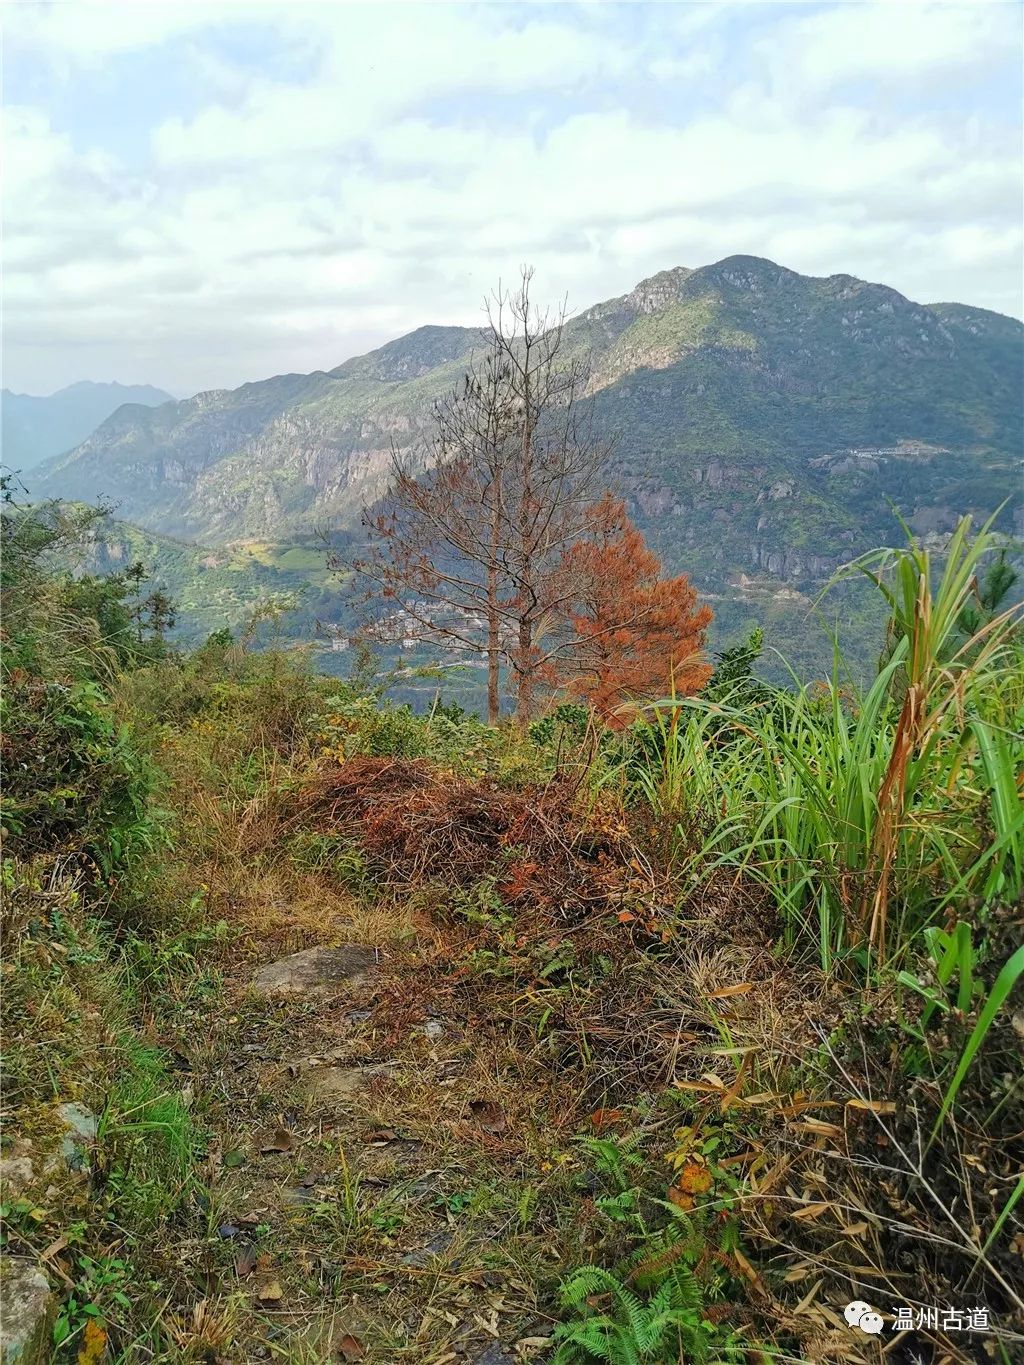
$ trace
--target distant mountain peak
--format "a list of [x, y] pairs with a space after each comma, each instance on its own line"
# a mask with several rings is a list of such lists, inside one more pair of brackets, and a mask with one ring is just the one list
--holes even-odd
[[399, 382], [415, 378], [466, 355], [480, 339], [483, 330], [476, 328], [426, 324], [366, 354], [351, 358], [329, 372], [331, 378], [343, 378], [360, 375], [388, 382]]
[[[1020, 446], [1021, 326], [982, 311], [945, 305], [930, 309], [850, 274], [809, 277], [757, 256], [735, 254], [696, 269], [677, 265], [644, 278], [626, 293], [575, 315], [566, 326], [566, 356], [589, 361], [586, 397], [599, 436], [614, 442], [613, 475], [670, 571], [686, 571], [717, 593], [751, 572], [777, 582], [817, 585], [839, 565], [894, 533], [889, 498], [921, 532], [946, 531], [963, 510], [983, 515], [1011, 496]], [[247, 538], [284, 540], [324, 523], [352, 530], [388, 480], [392, 444], [411, 451], [430, 438], [433, 401], [457, 384], [481, 338], [481, 328], [425, 325], [324, 373], [277, 376], [230, 391], [216, 390], [149, 411], [123, 406], [78, 449], [52, 462], [33, 481], [33, 494], [119, 498], [125, 517], [154, 529], [225, 545]]]
[[70, 450], [83, 442], [102, 423], [125, 404], [150, 408], [174, 401], [170, 394], [147, 385], [125, 385], [115, 382], [78, 381], [46, 396], [18, 394], [3, 390], [2, 430], [4, 463], [13, 468], [28, 470], [45, 460]]

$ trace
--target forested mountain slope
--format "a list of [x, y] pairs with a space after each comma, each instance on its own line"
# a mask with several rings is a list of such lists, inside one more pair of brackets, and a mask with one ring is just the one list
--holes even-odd
[[[720, 620], [765, 612], [765, 600], [789, 612], [794, 594], [807, 594], [858, 551], [897, 537], [893, 503], [919, 533], [944, 532], [963, 511], [984, 515], [1009, 500], [1000, 525], [1010, 531], [1019, 487], [1022, 325], [1010, 318], [958, 304], [918, 305], [889, 288], [843, 275], [811, 279], [762, 259], [735, 256], [698, 270], [670, 269], [575, 317], [567, 328], [567, 351], [589, 355], [597, 430], [614, 441], [613, 476], [633, 501], [636, 518], [673, 573], [685, 569], [714, 600]], [[431, 400], [458, 381], [480, 336], [472, 329], [428, 326], [329, 371], [278, 377], [157, 407], [123, 406], [73, 452], [48, 463], [33, 482], [33, 494], [116, 499], [122, 516], [151, 529], [218, 545], [252, 538], [289, 544], [320, 522], [351, 529], [386, 477], [390, 442], [406, 447], [429, 433]]]

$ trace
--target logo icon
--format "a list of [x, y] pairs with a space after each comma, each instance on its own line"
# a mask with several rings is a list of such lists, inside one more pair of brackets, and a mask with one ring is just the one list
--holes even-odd
[[883, 1326], [883, 1317], [864, 1301], [851, 1301], [844, 1310], [845, 1321], [852, 1327], [858, 1327], [867, 1334], [875, 1335], [881, 1333]]

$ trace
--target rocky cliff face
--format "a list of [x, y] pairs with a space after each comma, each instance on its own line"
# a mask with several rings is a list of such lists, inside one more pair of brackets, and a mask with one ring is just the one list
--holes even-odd
[[[941, 529], [964, 510], [983, 514], [1017, 493], [1023, 327], [1011, 319], [958, 305], [919, 306], [888, 288], [842, 275], [815, 280], [755, 257], [732, 257], [704, 269], [668, 269], [574, 318], [567, 327], [566, 350], [591, 360], [590, 397], [598, 430], [615, 441], [612, 475], [631, 498], [638, 519], [672, 570], [686, 569], [709, 591], [752, 574], [807, 588], [859, 551], [898, 534], [889, 501], [923, 529]], [[153, 409], [123, 407], [69, 455], [49, 462], [33, 485], [36, 493], [92, 499], [103, 493], [119, 503], [121, 515], [148, 528], [218, 544], [253, 536], [286, 542], [324, 521], [351, 528], [387, 478], [390, 443], [413, 448], [428, 434], [432, 401], [458, 381], [481, 335], [472, 328], [425, 327], [328, 372], [281, 376], [229, 392], [215, 391]]]

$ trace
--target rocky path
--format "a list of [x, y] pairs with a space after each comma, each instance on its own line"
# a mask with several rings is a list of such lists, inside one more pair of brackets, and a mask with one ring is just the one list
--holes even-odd
[[554, 1191], [566, 1173], [535, 1106], [516, 1075], [516, 1057], [463, 1019], [425, 1015], [414, 1023], [394, 1024], [396, 999], [418, 971], [416, 946], [339, 943], [309, 948], [240, 972], [207, 1035], [197, 1038], [191, 1065], [217, 1132], [209, 1153], [210, 1232], [199, 1249], [211, 1293], [192, 1321], [177, 1324], [185, 1340], [233, 1339], [244, 1360], [403, 1362], [431, 1365], [510, 1365], [544, 1355], [552, 1323], [538, 1310], [538, 1284], [557, 1280], [561, 1256]]

